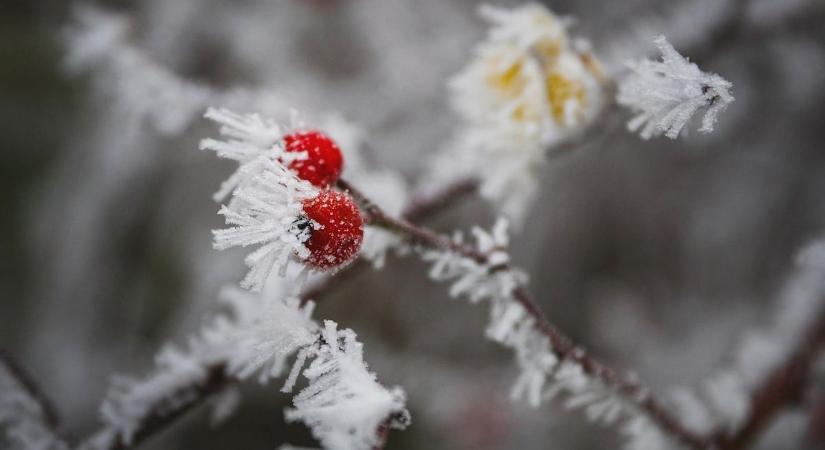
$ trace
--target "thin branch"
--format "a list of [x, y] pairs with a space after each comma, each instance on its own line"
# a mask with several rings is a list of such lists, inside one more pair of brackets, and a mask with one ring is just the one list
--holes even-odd
[[[186, 400], [169, 403], [162, 401], [149, 410], [148, 414], [139, 423], [128, 442], [123, 435], [119, 434], [109, 437], [110, 431], [105, 428], [99, 431], [86, 441], [85, 445], [78, 446], [80, 448], [89, 447], [106, 450], [123, 450], [136, 447], [152, 436], [164, 430], [187, 413], [203, 403], [213, 395], [227, 387], [234, 380], [227, 374], [225, 365], [217, 364], [207, 368], [206, 377], [199, 382], [191, 385], [182, 387], [169, 398], [182, 399]], [[105, 442], [106, 446], [90, 445], [92, 442]]]
[[48, 397], [34, 380], [34, 379], [12, 355], [4, 349], [0, 348], [0, 363], [6, 367], [7, 371], [38, 406], [42, 414], [43, 422], [60, 441], [67, 443], [68, 441], [62, 430], [61, 422], [56, 409]]
[[724, 436], [717, 438], [717, 444], [719, 448], [727, 450], [738, 450], [748, 448], [773, 419], [784, 407], [798, 399], [802, 395], [807, 384], [806, 380], [817, 358], [825, 345], [825, 308], [822, 308], [818, 315], [805, 332], [799, 346], [783, 364], [772, 372], [752, 394], [751, 401], [751, 413], [743, 425], [729, 437]]
[[[524, 288], [519, 286], [512, 293], [514, 299], [522, 305], [535, 322], [537, 330], [548, 339], [554, 352], [559, 359], [573, 361], [580, 365], [586, 373], [600, 380], [606, 385], [623, 394], [665, 431], [679, 441], [694, 448], [708, 448], [711, 444], [710, 440], [686, 428], [657, 401], [646, 387], [634, 379], [620, 375], [617, 371], [590, 356], [577, 346], [547, 319], [538, 304]], [[437, 250], [449, 251], [483, 264], [488, 262], [488, 255], [479, 252], [474, 247], [457, 242], [426, 228], [417, 226], [406, 220], [390, 216], [345, 180], [339, 180], [337, 185], [341, 189], [350, 193], [363, 207], [367, 223], [382, 227], [405, 236], [411, 243]], [[509, 265], [496, 267], [500, 270], [509, 270]]]
[[685, 51], [691, 55], [693, 60], [708, 60], [714, 58], [735, 46], [742, 43], [750, 45], [762, 45], [761, 41], [784, 32], [803, 31], [808, 30], [812, 31], [817, 30], [825, 14], [825, 4], [819, 1], [810, 1], [797, 6], [776, 20], [768, 20], [757, 23], [747, 23], [747, 10], [751, 0], [734, 0], [730, 8], [728, 18], [709, 34], [710, 38]]
[[459, 180], [450, 185], [446, 186], [443, 190], [428, 197], [424, 198], [413, 199], [404, 211], [402, 215], [405, 219], [414, 222], [432, 215], [455, 203], [460, 198], [471, 193], [475, 192], [478, 186], [478, 181], [473, 179]]
[[[206, 378], [200, 383], [182, 388], [186, 395], [176, 395], [175, 398], [187, 398], [188, 401], [171, 405], [159, 404], [152, 408], [140, 423], [128, 445], [122, 436], [115, 436], [105, 450], [124, 450], [135, 447], [155, 434], [165, 430], [180, 418], [203, 403], [212, 395], [220, 391], [235, 380], [226, 372], [226, 365], [218, 364], [208, 368]], [[405, 215], [411, 219], [423, 219], [438, 213], [464, 196], [474, 191], [476, 184], [470, 181], [462, 180], [427, 198], [414, 200], [406, 210]], [[302, 305], [311, 300], [318, 301], [334, 287], [368, 267], [368, 261], [359, 259], [333, 276], [328, 278], [302, 294], [301, 299]], [[109, 430], [101, 429], [85, 442], [93, 442], [96, 437], [104, 436]], [[382, 442], [386, 440], [390, 427], [384, 427], [378, 432]]]

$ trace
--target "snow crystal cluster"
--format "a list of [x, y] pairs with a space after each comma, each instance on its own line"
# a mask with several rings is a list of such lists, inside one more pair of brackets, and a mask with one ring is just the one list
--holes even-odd
[[[610, 425], [627, 414], [635, 414], [633, 408], [618, 394], [598, 380], [586, 374], [580, 364], [570, 360], [559, 360], [547, 337], [538, 330], [534, 319], [514, 297], [514, 290], [527, 281], [526, 274], [509, 266], [509, 256], [506, 252], [508, 241], [506, 221], [500, 218], [490, 233], [478, 228], [473, 229], [477, 251], [487, 258], [482, 262], [447, 251], [428, 251], [423, 254], [424, 259], [432, 262], [430, 276], [438, 281], [451, 280], [450, 294], [455, 297], [466, 296], [473, 304], [485, 301], [489, 304], [490, 320], [486, 332], [487, 337], [509, 348], [514, 352], [519, 375], [511, 390], [511, 397], [515, 400], [524, 400], [533, 407], [561, 395], [565, 397], [564, 405], [570, 409], [581, 409], [590, 420]], [[455, 237], [457, 243], [463, 242], [460, 234]]]
[[51, 427], [47, 425], [46, 413], [38, 402], [16, 378], [7, 366], [0, 362], [0, 429], [10, 441], [19, 444], [20, 449], [61, 450], [67, 450], [68, 446], [52, 432]]
[[185, 349], [168, 347], [158, 355], [155, 372], [144, 378], [115, 378], [100, 413], [107, 428], [88, 443], [87, 448], [105, 447], [115, 438], [129, 445], [150, 414], [165, 414], [193, 402], [197, 389], [202, 389], [216, 376], [244, 379], [257, 373], [261, 383], [284, 374], [290, 357], [297, 354], [296, 360], [289, 373], [283, 391], [290, 392], [302, 374], [309, 384], [294, 397], [294, 407], [285, 412], [288, 419], [305, 422], [325, 448], [363, 450], [372, 448], [379, 438], [375, 431], [384, 426], [401, 427], [410, 421], [404, 407], [405, 397], [400, 387], [386, 388], [377, 382], [363, 360], [363, 349], [352, 330], [339, 330], [334, 322], [326, 321], [322, 329], [311, 317], [313, 303], [302, 305], [298, 299], [279, 292], [258, 295], [227, 287], [222, 297], [229, 309], [227, 314], [219, 316], [198, 335], [193, 337]]
[[637, 115], [627, 123], [630, 131], [638, 131], [641, 137], [645, 139], [663, 134], [672, 139], [677, 138], [693, 115], [700, 109], [706, 109], [699, 131], [703, 133], [711, 132], [718, 116], [734, 99], [730, 91], [732, 84], [716, 74], [701, 71], [697, 65], [678, 53], [664, 36], [659, 36], [654, 40], [662, 55], [662, 61], [643, 60], [629, 65], [631, 73], [621, 80], [617, 100]]
[[480, 12], [492, 25], [486, 39], [478, 45], [470, 63], [450, 81], [452, 103], [464, 123], [457, 140], [448, 151], [468, 154], [458, 158], [470, 165], [482, 181], [481, 193], [503, 209], [505, 213], [518, 220], [524, 212], [536, 185], [536, 171], [544, 160], [547, 149], [577, 134], [596, 117], [602, 106], [601, 70], [596, 61], [585, 49], [586, 43], [571, 40], [567, 32], [567, 23], [539, 4], [532, 3], [510, 10], [483, 5]]
[[375, 375], [368, 371], [363, 359], [363, 349], [352, 330], [338, 330], [335, 322], [325, 321], [319, 342], [301, 351], [284, 390], [291, 390], [292, 381], [306, 359], [313, 358], [303, 373], [310, 384], [293, 399], [294, 408], [286, 411], [287, 420], [305, 422], [312, 430], [314, 435], [326, 448], [335, 449], [360, 448], [369, 449], [374, 447], [380, 438], [378, 432], [381, 426], [403, 429], [410, 422], [409, 414], [404, 408], [405, 394], [399, 387], [387, 389], [376, 381]]
[[242, 116], [225, 110], [209, 109], [206, 116], [223, 124], [220, 131], [226, 140], [222, 141], [206, 139], [201, 142], [201, 148], [215, 151], [220, 156], [238, 161], [240, 167], [222, 186], [216, 197], [220, 198], [228, 192], [232, 192], [232, 200], [218, 212], [225, 217], [228, 228], [214, 231], [214, 247], [221, 250], [237, 246], [245, 247], [255, 245], [259, 247], [244, 259], [250, 270], [240, 285], [254, 291], [260, 291], [275, 268], [283, 277], [290, 262], [295, 257], [306, 258], [310, 251], [303, 245], [309, 238], [313, 223], [308, 227], [302, 227], [300, 218], [303, 214], [302, 202], [316, 196], [318, 191], [311, 183], [300, 179], [284, 165], [284, 159], [306, 157], [303, 152], [288, 153], [284, 150], [279, 127], [275, 123], [265, 121], [255, 114]]

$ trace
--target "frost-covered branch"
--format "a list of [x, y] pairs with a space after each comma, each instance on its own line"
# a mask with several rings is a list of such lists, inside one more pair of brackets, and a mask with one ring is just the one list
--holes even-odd
[[825, 309], [823, 309], [806, 332], [798, 347], [794, 350], [783, 364], [772, 371], [766, 379], [751, 393], [750, 404], [751, 413], [738, 430], [730, 436], [720, 439], [720, 447], [731, 450], [747, 448], [783, 409], [800, 397], [808, 385], [806, 381], [813, 365], [822, 352], [822, 348], [825, 344]]
[[257, 296], [231, 288], [223, 296], [230, 309], [230, 314], [219, 316], [183, 349], [168, 347], [158, 355], [156, 369], [145, 378], [115, 378], [100, 410], [105, 426], [82, 445], [87, 449], [129, 449], [167, 426], [212, 394], [222, 390], [233, 380], [242, 380], [256, 374], [262, 383], [286, 373], [288, 358], [297, 355], [283, 387], [282, 392], [291, 392], [303, 374], [309, 384], [294, 397], [294, 407], [286, 412], [287, 419], [305, 422], [327, 448], [368, 450], [379, 442], [378, 430], [388, 425], [400, 429], [410, 421], [404, 406], [404, 395], [400, 388], [386, 388], [378, 383], [363, 361], [363, 349], [352, 330], [339, 330], [334, 322], [328, 321], [321, 328], [309, 317], [313, 308], [312, 302], [301, 305], [298, 299], [276, 295]]
[[719, 427], [717, 443], [720, 448], [731, 449], [747, 448], [770, 423], [783, 408], [799, 399], [806, 389], [812, 368], [825, 347], [825, 242], [819, 241], [805, 248], [799, 258], [799, 268], [789, 281], [778, 302], [776, 316], [769, 327], [751, 334], [745, 339], [737, 357], [736, 364], [726, 372], [730, 380], [723, 400], [730, 405], [742, 405], [727, 416], [730, 420]]
[[692, 116], [700, 109], [706, 109], [699, 132], [706, 133], [711, 132], [718, 115], [723, 110], [734, 100], [730, 92], [732, 84], [715, 74], [702, 72], [696, 64], [690, 62], [673, 48], [664, 36], [659, 36], [654, 41], [662, 54], [662, 61], [643, 60], [630, 65], [631, 72], [620, 82], [617, 101], [637, 115], [627, 123], [630, 131], [638, 131], [644, 140], [662, 134], [672, 139], [677, 138]]
[[[217, 393], [225, 389], [231, 384], [232, 380], [227, 373], [225, 364], [219, 362], [211, 365], [196, 366], [194, 376], [173, 381], [166, 385], [160, 385], [163, 375], [160, 371], [153, 379], [147, 379], [144, 388], [165, 389], [156, 391], [149, 402], [144, 399], [129, 399], [130, 395], [139, 396], [139, 384], [135, 384], [130, 387], [125, 386], [120, 398], [109, 397], [103, 407], [102, 414], [108, 414], [106, 426], [84, 441], [78, 448], [92, 450], [120, 450], [134, 448], [152, 436], [166, 429], [177, 420], [196, 408]], [[115, 415], [126, 411], [116, 412], [117, 408], [125, 409], [131, 406], [133, 401], [141, 409], [131, 411], [129, 427], [119, 426], [111, 422]], [[109, 396], [119, 395], [110, 390]]]
[[30, 449], [55, 450], [65, 450], [70, 447], [60, 432], [60, 425], [56, 411], [49, 400], [23, 368], [4, 350], [0, 348], [0, 429], [8, 436], [9, 440], [19, 443], [23, 448]]
[[[198, 369], [192, 372], [195, 376], [177, 378], [178, 384], [168, 385], [164, 395], [157, 396], [156, 401], [150, 404], [144, 403], [145, 407], [135, 413], [132, 418], [134, 423], [129, 434], [114, 432], [108, 427], [98, 432], [83, 445], [87, 448], [123, 449], [134, 447], [155, 434], [162, 431], [195, 408], [203, 404], [217, 393], [226, 389], [237, 380], [227, 368], [228, 360], [219, 358], [213, 361], [204, 362]], [[410, 202], [404, 213], [409, 220], [423, 220], [447, 208], [472, 191], [474, 183], [462, 183], [449, 186], [444, 190], [427, 197], [418, 198]], [[321, 299], [343, 280], [369, 266], [364, 258], [359, 260], [343, 268], [334, 276], [325, 278], [310, 286], [302, 293], [300, 302], [302, 306]], [[386, 437], [389, 427], [383, 425], [381, 433]]]
[[338, 187], [348, 192], [362, 205], [367, 223], [386, 228], [403, 236], [411, 243], [421, 248], [425, 259], [435, 261], [431, 274], [437, 279], [454, 279], [450, 294], [467, 296], [472, 301], [488, 300], [491, 304], [491, 323], [487, 330], [488, 337], [513, 349], [521, 372], [512, 392], [514, 397], [525, 398], [534, 406], [561, 393], [567, 395], [566, 407], [583, 409], [592, 420], [611, 424], [621, 418], [646, 427], [650, 424], [678, 441], [695, 448], [706, 448], [710, 441], [686, 428], [635, 378], [625, 376], [589, 355], [549, 322], [536, 302], [523, 286], [527, 276], [511, 266], [504, 248], [507, 239], [504, 225], [497, 225], [492, 234], [475, 230], [479, 246], [465, 244], [461, 239], [451, 239], [402, 219], [390, 216], [346, 181], [339, 180]]

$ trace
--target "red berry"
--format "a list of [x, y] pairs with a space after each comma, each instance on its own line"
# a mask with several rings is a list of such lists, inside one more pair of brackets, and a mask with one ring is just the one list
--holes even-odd
[[307, 158], [293, 161], [287, 166], [297, 173], [298, 177], [309, 182], [318, 187], [327, 187], [336, 182], [341, 172], [343, 164], [343, 156], [337, 144], [330, 138], [320, 131], [311, 130], [297, 132], [284, 136], [285, 151], [290, 152], [306, 152]]
[[305, 262], [318, 269], [330, 269], [346, 263], [353, 259], [359, 250], [363, 239], [363, 222], [359, 209], [353, 200], [347, 195], [339, 192], [327, 190], [323, 191], [313, 198], [304, 200], [302, 205], [306, 217], [320, 225], [319, 229], [311, 228], [310, 238], [304, 243], [311, 253]]

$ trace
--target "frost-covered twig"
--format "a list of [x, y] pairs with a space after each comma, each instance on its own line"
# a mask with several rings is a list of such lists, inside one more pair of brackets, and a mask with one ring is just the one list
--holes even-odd
[[52, 404], [25, 370], [4, 350], [0, 348], [0, 427], [10, 439], [19, 443], [25, 448], [48, 450], [64, 450], [70, 448], [61, 432], [58, 416]]
[[472, 178], [458, 180], [446, 185], [437, 192], [431, 194], [420, 198], [413, 198], [405, 208], [402, 215], [407, 220], [414, 222], [436, 213], [454, 204], [456, 200], [466, 195], [476, 191], [478, 187], [478, 181]]
[[662, 134], [672, 139], [676, 138], [696, 111], [702, 108], [706, 109], [699, 131], [705, 133], [712, 131], [718, 115], [733, 99], [730, 90], [732, 84], [715, 74], [702, 72], [696, 64], [690, 62], [673, 48], [664, 36], [658, 36], [654, 41], [662, 54], [662, 61], [643, 60], [630, 65], [631, 73], [620, 82], [617, 101], [631, 110], [637, 115], [627, 123], [631, 131], [638, 131], [643, 139]]
[[[573, 395], [567, 403], [568, 407], [584, 407], [592, 418], [613, 422], [617, 415], [616, 408], [624, 409], [624, 405], [602, 397], [611, 393], [619, 393], [630, 409], [639, 411], [662, 430], [678, 441], [695, 448], [707, 448], [709, 443], [708, 439], [686, 428], [637, 379], [625, 376], [589, 355], [549, 322], [536, 302], [522, 285], [524, 279], [510, 266], [507, 257], [495, 247], [495, 237], [485, 238], [492, 243], [483, 251], [459, 241], [447, 238], [435, 232], [387, 214], [345, 180], [338, 180], [338, 187], [348, 192], [362, 205], [367, 222], [403, 235], [413, 244], [432, 250], [451, 253], [463, 259], [459, 264], [478, 267], [472, 280], [459, 280], [452, 289], [468, 293], [472, 298], [487, 295], [479, 290], [485, 288], [484, 280], [502, 275], [502, 280], [488, 282], [494, 284], [489, 288], [506, 290], [503, 294], [511, 297], [518, 306], [513, 308], [512, 304], [498, 304], [505, 309], [496, 312], [501, 320], [491, 325], [487, 332], [495, 339], [513, 346], [522, 364], [523, 376], [517, 384], [517, 390], [532, 390], [534, 400], [552, 396], [559, 390], [565, 390]], [[555, 377], [549, 390], [541, 392], [547, 376]], [[589, 389], [587, 377], [591, 377], [600, 384], [600, 389]], [[537, 341], [535, 331], [542, 337]]]
[[410, 421], [404, 406], [404, 395], [400, 388], [387, 388], [378, 383], [363, 361], [362, 347], [351, 330], [339, 330], [334, 322], [326, 321], [323, 328], [310, 319], [313, 303], [302, 305], [297, 299], [278, 295], [259, 296], [233, 289], [223, 295], [231, 308], [231, 314], [217, 318], [182, 349], [168, 347], [158, 355], [156, 368], [147, 378], [116, 378], [100, 410], [105, 426], [82, 445], [87, 449], [128, 449], [169, 425], [212, 394], [222, 389], [233, 380], [242, 380], [254, 374], [263, 382], [285, 373], [288, 357], [298, 354], [281, 391], [291, 392], [302, 374], [309, 384], [295, 396], [294, 407], [286, 412], [287, 419], [305, 422], [326, 448], [368, 450], [380, 441], [379, 431], [384, 427], [402, 428]]
[[[743, 414], [739, 414], [734, 427], [724, 427], [718, 431], [717, 443], [720, 448], [735, 449], [746, 448], [784, 407], [800, 398], [808, 385], [807, 381], [813, 366], [825, 347], [825, 243], [817, 242], [805, 249], [800, 256], [800, 269], [790, 281], [779, 302], [776, 322], [771, 328], [752, 335], [744, 342], [733, 377], [742, 387], [734, 390], [732, 395], [743, 390], [746, 396]], [[734, 398], [727, 400], [732, 403], [741, 403]]]
[[825, 308], [823, 308], [812, 325], [806, 332], [798, 348], [794, 350], [784, 364], [774, 370], [751, 395], [751, 413], [739, 430], [729, 437], [721, 438], [719, 447], [731, 450], [747, 448], [781, 410], [800, 396], [807, 385], [806, 380], [814, 363], [820, 354], [825, 343]]
[[152, 436], [166, 429], [178, 419], [202, 404], [213, 395], [225, 389], [230, 384], [232, 380], [227, 373], [225, 364], [221, 363], [201, 367], [199, 376], [186, 380], [171, 390], [157, 397], [155, 401], [145, 407], [139, 415], [134, 417], [134, 422], [128, 432], [114, 428], [108, 425], [91, 436], [78, 447], [79, 449], [100, 450], [123, 450], [136, 447]]

